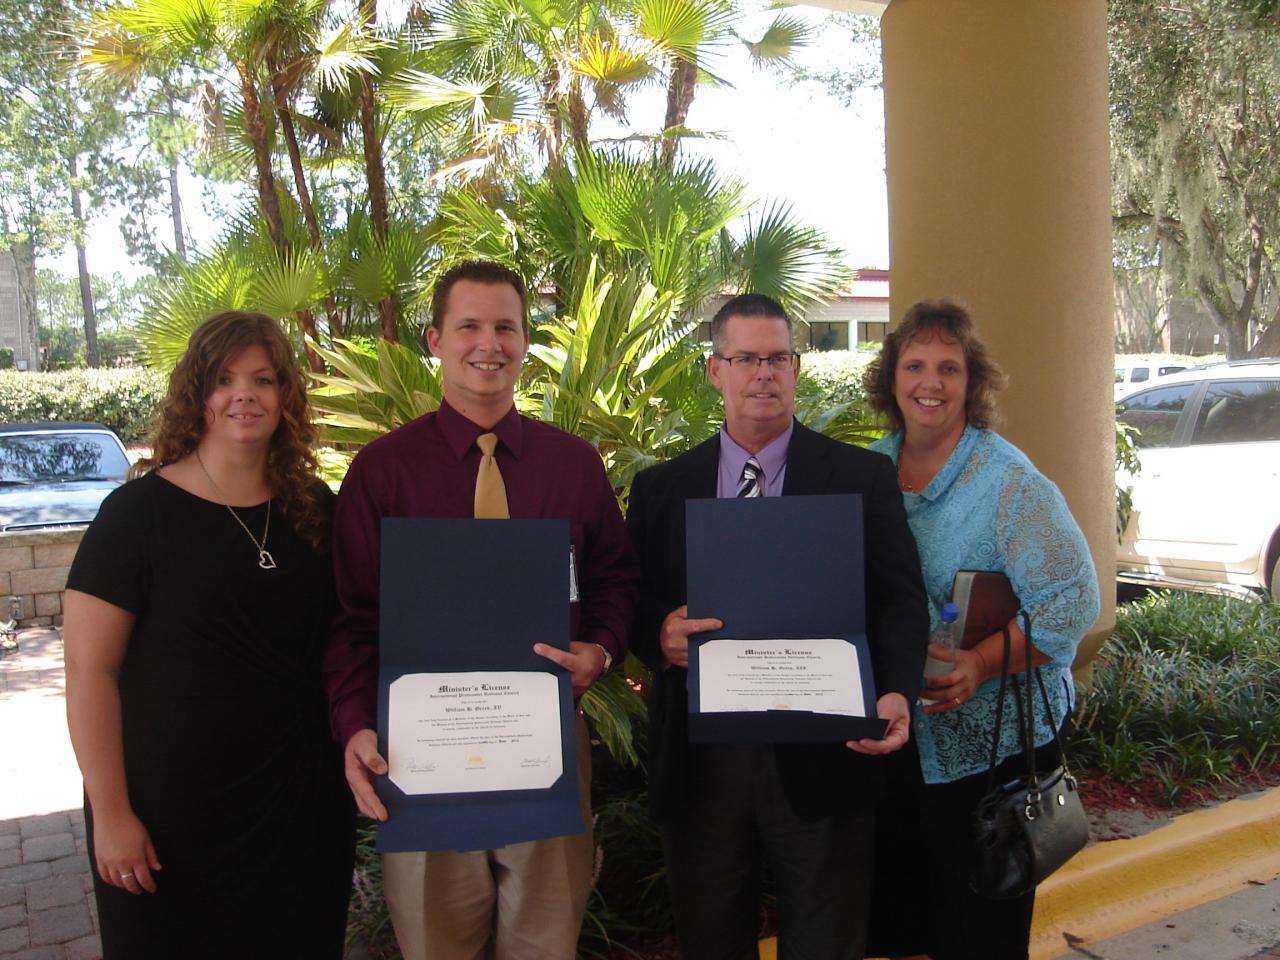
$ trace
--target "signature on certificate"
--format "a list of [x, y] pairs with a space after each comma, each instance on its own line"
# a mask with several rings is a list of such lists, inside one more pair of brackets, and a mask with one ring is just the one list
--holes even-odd
[[410, 760], [408, 766], [408, 771], [415, 773], [430, 773], [436, 771], [436, 764], [432, 761], [426, 761], [414, 758]]
[[520, 768], [526, 768], [545, 767], [550, 765], [551, 761], [550, 754], [537, 757], [527, 757], [522, 759], [520, 763]]

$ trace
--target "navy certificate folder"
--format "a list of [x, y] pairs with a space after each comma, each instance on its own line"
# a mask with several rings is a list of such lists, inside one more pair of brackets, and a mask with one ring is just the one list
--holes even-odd
[[[866, 637], [864, 555], [861, 496], [842, 495], [699, 499], [686, 501], [688, 617], [722, 619], [723, 629], [691, 637], [688, 678], [689, 736], [694, 742], [768, 742], [831, 741], [883, 737], [888, 724], [875, 716], [875, 689]], [[861, 675], [863, 700], [871, 716], [861, 717], [796, 710], [703, 713], [700, 708], [699, 650], [705, 641], [722, 638], [742, 640], [839, 638], [855, 646]]]
[[374, 778], [377, 791], [390, 817], [377, 827], [378, 852], [490, 849], [512, 843], [582, 832], [583, 824], [577, 785], [575, 714], [569, 672], [531, 650], [536, 641], [567, 650], [569, 638], [569, 570], [570, 534], [567, 521], [523, 519], [385, 518], [382, 523], [381, 554], [378, 719], [380, 752], [387, 757], [389, 685], [405, 674], [458, 671], [543, 671], [557, 676], [563, 763], [563, 773], [550, 788], [453, 794], [407, 795], [386, 777]]

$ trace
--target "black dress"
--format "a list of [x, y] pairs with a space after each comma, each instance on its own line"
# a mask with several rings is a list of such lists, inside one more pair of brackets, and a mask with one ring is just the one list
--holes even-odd
[[[155, 874], [158, 893], [133, 895], [94, 878], [104, 955], [110, 958], [341, 957], [353, 855], [353, 806], [342, 774], [340, 753], [329, 734], [320, 674], [324, 632], [334, 604], [330, 557], [297, 536], [278, 502], [272, 504], [267, 545], [278, 568], [260, 569], [256, 548], [224, 506], [192, 495], [153, 473], [124, 485], [104, 501], [75, 558], [67, 584], [137, 615], [119, 678], [125, 770], [131, 807], [148, 830], [163, 868]], [[267, 514], [266, 504], [236, 512], [259, 538]], [[92, 813], [86, 802], [92, 850]]]

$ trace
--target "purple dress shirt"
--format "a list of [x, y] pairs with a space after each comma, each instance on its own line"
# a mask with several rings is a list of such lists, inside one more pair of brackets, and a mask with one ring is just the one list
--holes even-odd
[[[473, 517], [475, 481], [481, 456], [475, 440], [485, 430], [443, 402], [437, 412], [423, 416], [367, 444], [354, 459], [339, 493], [333, 526], [332, 549], [339, 609], [330, 627], [324, 662], [324, 679], [334, 736], [343, 746], [357, 730], [376, 727], [380, 530], [382, 517]], [[580, 602], [571, 604], [570, 640], [601, 644], [619, 661], [623, 658], [637, 590], [639, 569], [614, 494], [597, 451], [586, 442], [545, 423], [520, 416], [513, 408], [492, 430], [500, 439], [495, 455], [505, 484], [511, 517], [569, 520], [577, 564]], [[501, 584], [494, 583], [495, 597], [501, 597]]]
[[[761, 491], [762, 496], [781, 496], [785, 478], [787, 453], [793, 431], [795, 421], [791, 420], [783, 432], [754, 455], [763, 472]], [[745, 463], [752, 455], [735, 441], [722, 423], [720, 431], [720, 448], [717, 487], [717, 498], [732, 498], [736, 496]]]

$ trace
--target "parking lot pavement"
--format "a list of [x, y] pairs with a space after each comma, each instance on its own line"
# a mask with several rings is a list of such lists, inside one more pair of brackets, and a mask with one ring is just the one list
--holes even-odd
[[0, 783], [5, 787], [0, 792], [0, 957], [15, 960], [96, 960], [101, 957], [85, 841], [81, 782], [66, 729], [61, 632], [53, 628], [34, 628], [19, 632], [19, 649], [0, 658]]
[[1085, 960], [1267, 960], [1280, 957], [1280, 879], [1263, 883], [1250, 883], [1240, 892], [1170, 916], [1148, 926], [1095, 943], [1079, 944], [1063, 953], [1061, 957]]

